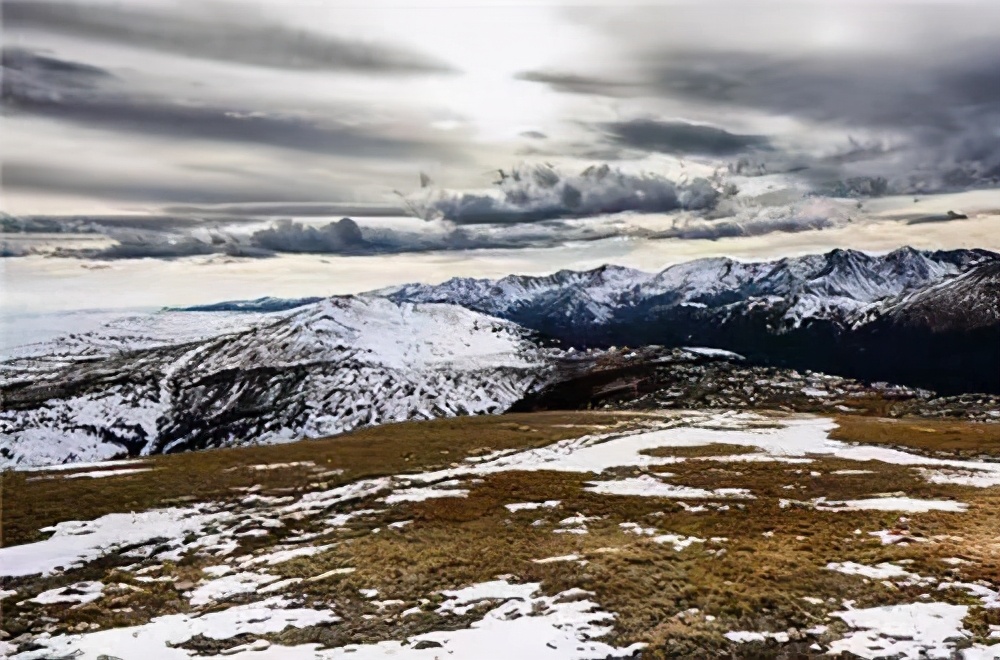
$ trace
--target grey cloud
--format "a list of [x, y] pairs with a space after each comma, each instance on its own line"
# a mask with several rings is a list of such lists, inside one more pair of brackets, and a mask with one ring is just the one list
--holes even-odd
[[697, 179], [687, 184], [679, 184], [657, 174], [632, 174], [604, 165], [587, 168], [578, 174], [567, 174], [547, 165], [526, 166], [503, 174], [496, 194], [478, 193], [445, 193], [426, 202], [424, 215], [443, 218], [462, 225], [527, 223], [566, 218], [578, 218], [631, 211], [646, 213], [661, 213], [679, 210], [704, 210], [713, 207], [719, 194], [707, 180]]
[[3, 7], [4, 30], [35, 30], [171, 53], [191, 57], [282, 69], [335, 71], [349, 70], [372, 74], [441, 73], [451, 71], [450, 67], [421, 54], [384, 44], [373, 44], [290, 28], [253, 15], [250, 8], [242, 7], [237, 10], [224, 7], [189, 9], [183, 14], [109, 4], [88, 4], [31, 0], [7, 0]]
[[289, 220], [279, 221], [267, 229], [256, 232], [248, 239], [251, 245], [276, 252], [353, 255], [390, 254], [439, 251], [494, 249], [518, 249], [556, 246], [568, 241], [595, 240], [621, 234], [622, 228], [605, 228], [567, 227], [557, 223], [512, 229], [483, 228], [473, 229], [444, 226], [421, 232], [406, 231], [373, 226], [362, 227], [352, 219], [346, 217], [321, 227], [309, 226]]
[[684, 100], [698, 107], [726, 108], [795, 116], [809, 122], [850, 132], [885, 133], [897, 136], [892, 146], [854, 149], [844, 158], [799, 154], [799, 160], [821, 171], [828, 169], [827, 178], [889, 177], [892, 191], [929, 191], [1000, 183], [1000, 136], [995, 129], [1000, 120], [1000, 38], [991, 48], [962, 46], [937, 61], [896, 56], [848, 55], [812, 55], [789, 58], [759, 54], [706, 52], [662, 59], [652, 64], [653, 87], [660, 96]]
[[[149, 258], [170, 259], [217, 254], [248, 258], [264, 258], [284, 253], [352, 256], [469, 250], [541, 248], [557, 246], [570, 241], [590, 241], [626, 234], [642, 236], [645, 232], [619, 227], [569, 227], [557, 222], [514, 228], [457, 228], [445, 225], [418, 232], [360, 225], [354, 220], [346, 217], [318, 227], [286, 219], [274, 222], [271, 226], [248, 235], [238, 235], [216, 231], [206, 240], [182, 232], [128, 231], [109, 230], [109, 236], [116, 240], [115, 244], [106, 248], [61, 249], [56, 252], [58, 256], [84, 259], [103, 260]], [[2, 256], [22, 256], [22, 252], [12, 253]]]
[[809, 199], [792, 204], [742, 209], [733, 215], [717, 219], [695, 218], [676, 223], [671, 229], [651, 234], [649, 238], [658, 239], [713, 240], [732, 237], [759, 236], [774, 233], [792, 233], [833, 228], [843, 226], [852, 221], [844, 205], [821, 199]]
[[540, 131], [532, 130], [528, 130], [530, 131], [525, 131], [520, 134], [523, 137], [539, 140], [543, 140], [549, 138], [546, 134]]
[[866, 127], [924, 129], [961, 129], [963, 112], [983, 106], [995, 111], [1000, 99], [1000, 86], [994, 77], [1000, 62], [999, 38], [997, 43], [930, 61], [895, 55], [809, 53], [790, 56], [761, 53], [707, 51], [653, 56], [645, 64], [651, 89], [662, 95], [704, 103], [722, 104], [744, 109], [755, 109], [795, 115], [810, 120], [853, 128]]
[[594, 76], [564, 72], [544, 71], [527, 71], [516, 74], [515, 79], [544, 84], [556, 91], [567, 93], [586, 95], [617, 96], [630, 96], [639, 91], [640, 86], [632, 82], [622, 81]]
[[627, 147], [652, 152], [717, 156], [730, 156], [752, 148], [764, 148], [768, 146], [768, 140], [764, 136], [735, 134], [713, 126], [699, 125], [676, 121], [659, 121], [652, 119], [634, 119], [625, 121], [607, 123], [602, 126], [614, 142]]
[[289, 202], [287, 203], [242, 203], [203, 205], [183, 205], [169, 206], [164, 209], [166, 212], [203, 217], [268, 217], [281, 216], [322, 217], [338, 215], [373, 217], [386, 216], [404, 216], [409, 213], [399, 205], [366, 205], [338, 202]]
[[98, 168], [85, 169], [48, 165], [32, 162], [6, 160], [0, 164], [0, 174], [5, 189], [14, 189], [38, 192], [50, 195], [71, 195], [95, 197], [127, 202], [147, 203], [151, 202], [217, 204], [236, 201], [250, 203], [263, 202], [312, 200], [319, 201], [334, 196], [329, 189], [318, 190], [306, 185], [290, 185], [280, 179], [266, 185], [258, 181], [246, 183], [224, 185], [208, 182], [200, 184], [190, 179], [172, 181], [157, 177], [138, 175], [134, 178], [125, 178], [115, 173], [103, 172]]
[[48, 81], [55, 84], [73, 87], [85, 87], [114, 78], [112, 74], [104, 69], [91, 65], [54, 58], [26, 49], [13, 47], [3, 49], [0, 55], [0, 64], [9, 71], [23, 72], [29, 81], [33, 79], [42, 82]]
[[[26, 66], [23, 58], [4, 57], [2, 95], [7, 113], [22, 113], [119, 132], [125, 131], [171, 138], [262, 145], [314, 153], [365, 158], [378, 158], [426, 155], [458, 157], [445, 145], [437, 145], [414, 138], [397, 138], [378, 134], [374, 129], [339, 124], [284, 114], [271, 114], [248, 112], [239, 108], [227, 108], [181, 102], [159, 97], [133, 94], [122, 85], [105, 83], [105, 77], [93, 75], [88, 85], [78, 79], [73, 86], [65, 84], [63, 74], [55, 74], [51, 67]], [[74, 63], [61, 62], [65, 67], [82, 66]]]
[[255, 246], [274, 251], [298, 253], [318, 252], [323, 253], [362, 253], [368, 251], [370, 246], [363, 236], [358, 225], [354, 220], [346, 217], [321, 227], [308, 226], [287, 220], [280, 222], [272, 227], [254, 233], [250, 240]]

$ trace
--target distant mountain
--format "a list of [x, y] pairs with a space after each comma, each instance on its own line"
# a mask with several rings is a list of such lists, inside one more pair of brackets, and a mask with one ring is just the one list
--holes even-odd
[[168, 311], [213, 312], [253, 312], [268, 313], [293, 309], [318, 302], [323, 299], [319, 297], [311, 297], [291, 299], [276, 298], [268, 296], [252, 300], [226, 301], [210, 304], [176, 308], [168, 308]]
[[[333, 434], [364, 425], [456, 415], [502, 412], [543, 379], [547, 366], [545, 349], [523, 327], [454, 306], [396, 303], [386, 299], [331, 298], [271, 319], [259, 318], [253, 326], [207, 339], [151, 348], [107, 350], [107, 335], [102, 335], [102, 352], [85, 359], [51, 358], [37, 347], [37, 355], [7, 363], [1, 393], [5, 405], [0, 414], [0, 464], [39, 464], [102, 459], [125, 454], [149, 454], [242, 444], [269, 443]], [[200, 313], [179, 313], [197, 322]]]
[[[935, 342], [930, 352], [915, 353], [919, 346], [909, 344], [910, 333], [895, 342], [878, 343], [879, 355], [874, 357], [866, 343], [876, 330], [863, 328], [883, 308], [905, 308], [914, 323], [919, 314], [943, 317], [930, 311], [951, 301], [953, 294], [932, 291], [965, 274], [973, 279], [962, 286], [981, 281], [972, 273], [1000, 264], [1000, 255], [984, 250], [924, 251], [904, 248], [879, 256], [849, 250], [757, 263], [744, 263], [724, 258], [703, 259], [673, 266], [655, 274], [611, 266], [584, 272], [561, 271], [546, 277], [510, 276], [499, 280], [453, 279], [436, 286], [410, 285], [377, 293], [398, 301], [452, 303], [516, 322], [574, 347], [709, 345], [736, 351], [756, 363], [812, 369], [877, 380], [885, 380], [952, 392], [977, 390], [1000, 391], [1000, 365], [990, 344], [1000, 336], [996, 318], [996, 301], [985, 294], [978, 296], [984, 322], [974, 340], [951, 345], [945, 338]], [[973, 366], [975, 373], [954, 373], [956, 355]], [[969, 327], [959, 305], [949, 315], [960, 329]], [[910, 359], [923, 361], [921, 371], [897, 368]]]

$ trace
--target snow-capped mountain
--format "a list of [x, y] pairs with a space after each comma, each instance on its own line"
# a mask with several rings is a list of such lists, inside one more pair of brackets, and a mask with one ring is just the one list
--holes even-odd
[[[883, 306], [891, 306], [930, 287], [940, 286], [976, 268], [1000, 263], [1000, 255], [984, 250], [924, 251], [904, 248], [880, 256], [849, 250], [834, 250], [828, 253], [756, 263], [744, 263], [725, 258], [703, 259], [673, 266], [654, 274], [609, 266], [586, 272], [561, 271], [546, 277], [511, 276], [498, 280], [453, 279], [437, 286], [411, 285], [377, 293], [398, 301], [454, 303], [516, 322], [575, 347], [664, 345], [669, 346], [706, 345], [733, 350], [758, 363], [820, 370], [868, 379], [904, 382], [891, 368], [880, 369], [896, 361], [891, 355], [875, 359], [856, 338], [870, 335], [860, 327]], [[936, 389], [962, 389], [958, 379], [946, 373], [939, 381], [934, 370], [945, 369], [951, 357], [932, 353], [918, 357], [929, 365], [920, 381], [911, 384]], [[996, 366], [988, 361], [978, 361], [985, 376], [969, 380], [1000, 391], [1000, 379], [984, 372]], [[946, 350], [968, 353], [973, 364], [985, 348], [975, 344], [963, 344]], [[886, 348], [902, 360], [916, 357], [902, 341]], [[929, 304], [944, 304], [950, 295], [935, 297], [929, 292], [907, 304], [912, 309], [918, 299]], [[983, 307], [996, 311], [996, 301], [984, 300]], [[965, 323], [958, 313], [956, 323]]]
[[[103, 459], [126, 454], [148, 454], [236, 444], [275, 442], [333, 434], [364, 425], [455, 415], [502, 412], [545, 376], [547, 352], [522, 327], [455, 306], [396, 303], [383, 298], [330, 298], [272, 318], [252, 317], [250, 326], [204, 340], [112, 353], [107, 351], [84, 360], [63, 354], [55, 363], [42, 355], [10, 362], [4, 388], [5, 408], [0, 414], [0, 455], [5, 464], [39, 464]], [[65, 352], [64, 342], [53, 344]]]
[[603, 323], [614, 318], [619, 310], [647, 306], [686, 306], [698, 308], [718, 308], [762, 303], [782, 310], [784, 318], [798, 322], [816, 318], [842, 318], [880, 300], [894, 297], [962, 272], [979, 262], [1000, 260], [1000, 255], [983, 250], [923, 251], [905, 247], [879, 257], [852, 250], [834, 250], [826, 254], [751, 263], [724, 258], [708, 258], [675, 265], [655, 274], [616, 266], [604, 266], [587, 272], [563, 271], [540, 277], [512, 275], [498, 280], [454, 278], [439, 285], [412, 284], [376, 292], [397, 301], [450, 303], [517, 321], [531, 328], [545, 325], [541, 318], [569, 317], [578, 331], [581, 324]]

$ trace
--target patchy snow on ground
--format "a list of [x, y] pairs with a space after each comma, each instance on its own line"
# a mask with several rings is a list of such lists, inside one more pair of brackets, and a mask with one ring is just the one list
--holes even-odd
[[[563, 562], [575, 561], [579, 562], [583, 559], [580, 555], [574, 554], [565, 555], [531, 560], [533, 563], [540, 564], [545, 564]], [[582, 563], [586, 563], [584, 560]]]
[[14, 465], [12, 469], [25, 472], [52, 471], [62, 471], [95, 468], [102, 468], [132, 465], [143, 462], [143, 459], [124, 459], [120, 460], [115, 460], [71, 463], [43, 466]]
[[554, 508], [560, 505], [560, 500], [548, 500], [543, 502], [529, 502], [506, 504], [505, 508], [512, 513], [524, 510], [533, 510], [541, 508]]
[[513, 584], [506, 580], [496, 580], [488, 582], [479, 583], [457, 590], [445, 590], [440, 593], [448, 599], [437, 608], [438, 613], [464, 614], [483, 601], [491, 600], [530, 599], [532, 595], [538, 591], [540, 587], [539, 583]]
[[95, 601], [103, 595], [104, 585], [100, 582], [88, 581], [90, 582], [80, 582], [64, 587], [45, 591], [30, 600], [38, 604], [72, 603], [82, 604]]
[[127, 475], [141, 473], [150, 471], [154, 468], [124, 468], [126, 469], [108, 470], [99, 470], [73, 473], [65, 475], [65, 479], [86, 478], [102, 478]]
[[923, 579], [918, 575], [907, 571], [900, 567], [891, 563], [885, 562], [873, 566], [869, 566], [848, 561], [849, 562], [831, 562], [826, 565], [826, 569], [850, 575], [855, 575], [871, 579], [884, 580], [894, 578], [904, 578], [909, 581], [919, 582]]
[[736, 631], [731, 631], [723, 635], [729, 640], [738, 643], [761, 642], [765, 642], [769, 639], [772, 639], [779, 643], [787, 643], [789, 640], [789, 635], [785, 632], [774, 633], [768, 632]]
[[450, 489], [429, 487], [425, 488], [414, 487], [395, 491], [381, 500], [390, 505], [405, 502], [418, 502], [436, 498], [455, 497], [466, 497], [469, 491], [465, 489], [452, 488]]
[[232, 514], [225, 512], [208, 512], [209, 506], [160, 509], [138, 513], [122, 514], [109, 514], [90, 521], [67, 521], [46, 529], [53, 532], [50, 538], [33, 543], [0, 548], [0, 576], [22, 576], [36, 574], [48, 575], [60, 568], [66, 569], [98, 558], [118, 548], [143, 543], [157, 538], [180, 539], [190, 532], [198, 532], [211, 523], [230, 519]]
[[[353, 567], [335, 568], [311, 577], [282, 579], [265, 571], [269, 566], [326, 551], [337, 541], [311, 546], [361, 516], [388, 512], [391, 505], [444, 497], [467, 497], [475, 476], [510, 470], [561, 470], [586, 473], [627, 466], [649, 467], [696, 459], [650, 456], [642, 451], [663, 446], [683, 447], [719, 443], [755, 448], [758, 453], [704, 459], [806, 462], [816, 455], [914, 465], [928, 481], [1000, 477], [1000, 468], [969, 461], [938, 461], [878, 447], [857, 446], [828, 440], [829, 420], [792, 415], [780, 429], [773, 419], [738, 413], [682, 413], [657, 418], [660, 430], [621, 431], [563, 441], [538, 449], [500, 453], [437, 472], [372, 478], [316, 492], [268, 498], [249, 488], [228, 505], [210, 504], [129, 514], [111, 514], [91, 521], [59, 523], [46, 541], [0, 549], [0, 576], [47, 575], [120, 550], [133, 557], [177, 561], [193, 550], [213, 556], [201, 582], [183, 587], [191, 606], [203, 611], [228, 606], [227, 599], [255, 594], [265, 601], [209, 613], [162, 616], [132, 628], [40, 638], [43, 648], [16, 656], [28, 660], [74, 655], [82, 660], [139, 655], [170, 660], [190, 657], [189, 652], [174, 646], [198, 635], [219, 639], [337, 621], [332, 611], [294, 608], [302, 603], [276, 595], [291, 585], [325, 580], [355, 572]], [[617, 649], [593, 640], [606, 633], [613, 614], [602, 612], [578, 589], [552, 597], [541, 595], [538, 583], [516, 584], [509, 575], [439, 594], [445, 598], [436, 611], [442, 618], [474, 612], [483, 618], [461, 630], [440, 630], [400, 640], [327, 649], [311, 644], [292, 647], [241, 638], [217, 657], [251, 660], [354, 660], [525, 657], [558, 660], [584, 660], [627, 655], [637, 648]], [[970, 636], [961, 626], [966, 607], [925, 602], [912, 605], [835, 612], [852, 630], [832, 647], [868, 658], [897, 654], [910, 659], [955, 650], [954, 640]], [[670, 483], [673, 474], [644, 474], [625, 478], [595, 477], [583, 487], [590, 493], [711, 501], [681, 507], [692, 512], [742, 507], [754, 494], [744, 488], [699, 488]], [[969, 507], [961, 501], [912, 499], [901, 492], [837, 501], [819, 497], [808, 501], [780, 500], [782, 507], [797, 505], [830, 512], [858, 510], [961, 513]], [[562, 509], [560, 499], [504, 504], [507, 512], [539, 511], [537, 524], [560, 534], [588, 534], [587, 524], [600, 518]], [[698, 552], [716, 553], [724, 539], [685, 536], [635, 522], [618, 525], [636, 543], [658, 543], [679, 552], [701, 543]], [[846, 561], [827, 563], [826, 569], [861, 578], [928, 585], [930, 581], [887, 561], [873, 566]], [[95, 581], [46, 591], [33, 598], [37, 603], [86, 603], [100, 598], [107, 590]], [[989, 608], [1000, 607], [1000, 596], [992, 585], [956, 582], [942, 583], [939, 589], [962, 589]], [[267, 536], [279, 528], [290, 533], [277, 544], [236, 556], [241, 536]], [[733, 631], [725, 635], [732, 642], [788, 642], [787, 633]], [[585, 563], [584, 550], [572, 545], [558, 550], [572, 554], [532, 559], [533, 564]], [[915, 540], [897, 529], [869, 533], [887, 544]], [[390, 515], [380, 525], [383, 533], [411, 523]], [[564, 518], [554, 525], [540, 510], [558, 510]], [[966, 657], [987, 658], [985, 647], [972, 647]], [[323, 524], [323, 532], [305, 533], [306, 521]], [[357, 509], [377, 499], [386, 506], [379, 509]], [[307, 463], [268, 463], [263, 469], [293, 466]], [[840, 470], [833, 474], [866, 474], [868, 470]], [[141, 580], [163, 580], [143, 574]]]
[[682, 347], [683, 350], [700, 355], [712, 357], [733, 358], [731, 359], [745, 360], [745, 357], [737, 353], [723, 349], [708, 347]]
[[315, 555], [333, 546], [327, 543], [327, 545], [311, 546], [306, 546], [295, 548], [289, 548], [275, 549], [268, 553], [256, 556], [241, 563], [241, 567], [259, 564], [276, 565], [299, 557]]
[[751, 413], [729, 411], [708, 413], [687, 411], [662, 416], [656, 429], [591, 435], [562, 441], [540, 448], [510, 453], [454, 468], [412, 476], [414, 480], [433, 482], [461, 476], [517, 470], [549, 470], [599, 473], [610, 468], [625, 467], [651, 467], [683, 462], [684, 457], [650, 456], [642, 451], [665, 447], [694, 447], [715, 444], [726, 444], [757, 449], [759, 453], [726, 457], [708, 457], [707, 460], [740, 461], [780, 460], [792, 463], [809, 461], [811, 457], [830, 457], [861, 462], [874, 461], [935, 470], [927, 476], [939, 483], [978, 485], [1000, 484], [1000, 464], [968, 460], [935, 459], [885, 447], [847, 443], [830, 439], [827, 434], [836, 426], [831, 419], [806, 415], [789, 415], [776, 424], [774, 419]]
[[950, 500], [924, 500], [915, 498], [895, 496], [897, 497], [887, 497], [837, 501], [830, 501], [820, 497], [814, 501], [814, 506], [820, 510], [839, 511], [862, 510], [896, 511], [914, 513], [933, 511], [939, 511], [959, 513], [964, 512], [968, 509], [968, 505], [964, 503]]
[[847, 652], [869, 659], [895, 657], [916, 660], [924, 658], [954, 658], [954, 642], [970, 636], [963, 626], [963, 620], [968, 613], [968, 606], [931, 602], [839, 611], [830, 615], [839, 618], [855, 630], [831, 644], [829, 651], [831, 655]]
[[[199, 615], [178, 614], [158, 617], [141, 626], [117, 628], [85, 634], [65, 635], [38, 639], [44, 648], [15, 655], [18, 660], [45, 660], [55, 657], [72, 657], [76, 660], [94, 660], [103, 655], [125, 658], [154, 658], [158, 660], [188, 660], [191, 656], [188, 650], [174, 647], [199, 635], [218, 640], [227, 639], [242, 634], [263, 634], [279, 632], [289, 626], [301, 627], [337, 621], [332, 612], [298, 608], [285, 609], [289, 602], [279, 596], [256, 603]], [[242, 654], [210, 657], [250, 657]]]
[[629, 657], [644, 646], [637, 643], [625, 648], [617, 648], [595, 640], [610, 632], [609, 622], [614, 615], [599, 610], [595, 603], [584, 598], [588, 593], [575, 590], [551, 597], [537, 595], [538, 584], [510, 585], [502, 581], [466, 588], [456, 600], [486, 594], [485, 598], [507, 601], [486, 613], [483, 618], [464, 629], [436, 631], [410, 637], [406, 642], [392, 641], [320, 650], [315, 644], [292, 647], [273, 645], [265, 650], [210, 657], [240, 660], [431, 660], [447, 658], [475, 658], [479, 660], [508, 660], [512, 658], [529, 658], [541, 660], [597, 660], [609, 657]]
[[607, 481], [595, 481], [589, 482], [585, 490], [596, 493], [614, 495], [656, 497], [687, 499], [702, 499], [725, 498], [752, 499], [753, 497], [748, 490], [739, 488], [723, 488], [712, 490], [669, 484], [649, 475], [641, 475], [637, 477]]
[[246, 572], [230, 574], [213, 580], [201, 582], [190, 594], [190, 602], [192, 606], [198, 607], [212, 603], [223, 601], [235, 595], [255, 592], [261, 587], [278, 580], [278, 576], [262, 573]]
[[945, 468], [937, 469], [917, 468], [927, 481], [938, 484], [951, 484], [984, 488], [1000, 486], [1000, 470], [989, 470], [978, 467], [974, 469], [963, 469]]
[[[779, 508], [788, 508], [794, 506], [814, 508], [823, 511], [838, 512], [860, 510], [897, 511], [901, 512], [914, 513], [933, 511], [939, 511], [959, 513], [967, 511], [968, 505], [964, 503], [950, 500], [926, 500], [901, 496], [889, 496], [850, 500], [828, 500], [824, 497], [815, 498], [809, 501], [803, 501], [788, 499], [779, 499]], [[887, 540], [893, 535], [887, 532], [883, 539], [883, 544], [888, 544], [895, 541]], [[883, 535], [883, 532], [872, 532], [873, 535]]]
[[704, 543], [705, 539], [694, 537], [687, 537], [675, 534], [665, 534], [655, 536], [649, 540], [655, 543], [671, 545], [675, 551], [679, 552], [695, 543]]

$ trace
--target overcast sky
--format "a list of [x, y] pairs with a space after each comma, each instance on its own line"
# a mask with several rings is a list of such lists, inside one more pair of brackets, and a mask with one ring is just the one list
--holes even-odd
[[4, 210], [18, 214], [142, 211], [174, 204], [313, 202], [391, 203], [394, 189], [413, 190], [423, 170], [441, 187], [460, 189], [488, 186], [499, 168], [542, 160], [572, 167], [604, 162], [649, 169], [666, 168], [676, 159], [725, 165], [746, 154], [776, 170], [793, 169], [817, 187], [851, 175], [886, 176], [897, 186], [928, 190], [983, 184], [1000, 175], [1000, 2], [678, 2], [632, 7], [413, 2], [170, 2], [163, 0], [76, 1], [5, 0], [3, 8]]

